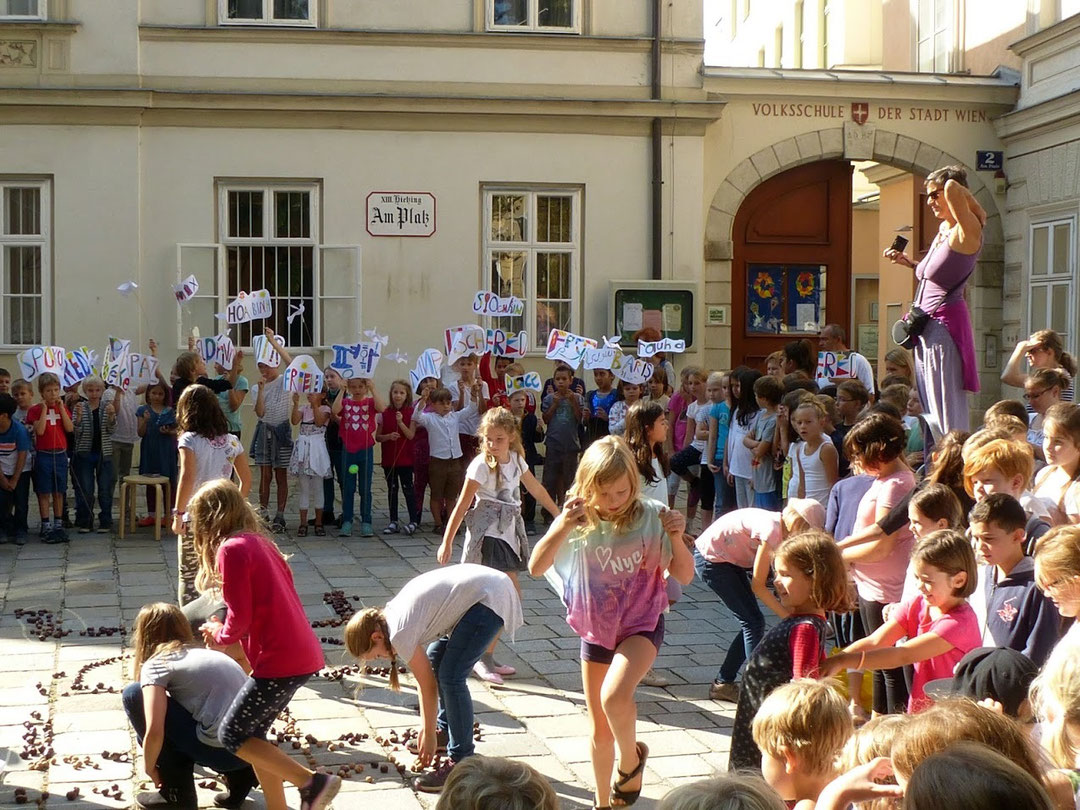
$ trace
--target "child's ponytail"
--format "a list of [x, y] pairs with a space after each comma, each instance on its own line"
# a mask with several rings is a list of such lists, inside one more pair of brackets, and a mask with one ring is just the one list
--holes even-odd
[[388, 624], [383, 610], [379, 608], [368, 608], [353, 615], [345, 627], [344, 640], [346, 648], [350, 655], [358, 659], [364, 659], [372, 647], [372, 637], [375, 632], [379, 632], [383, 635], [390, 658], [389, 685], [392, 691], [400, 691], [397, 656], [391, 642]]

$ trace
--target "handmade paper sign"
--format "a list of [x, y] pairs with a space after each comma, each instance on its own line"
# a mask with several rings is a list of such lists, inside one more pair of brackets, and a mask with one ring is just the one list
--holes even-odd
[[528, 348], [528, 337], [527, 332], [523, 331], [516, 333], [508, 333], [501, 329], [488, 328], [486, 332], [486, 348], [493, 356], [524, 357]]
[[252, 348], [255, 355], [255, 362], [258, 364], [263, 364], [275, 368], [280, 366], [282, 358], [271, 341], [265, 335], [256, 335], [252, 341]]
[[478, 291], [473, 299], [472, 310], [475, 313], [490, 316], [521, 316], [524, 311], [524, 302], [513, 296], [504, 298], [488, 291]]
[[130, 384], [125, 366], [127, 356], [130, 350], [131, 341], [109, 336], [102, 361], [101, 376], [107, 386], [119, 386], [125, 391]]
[[681, 353], [685, 351], [686, 345], [684, 340], [668, 339], [663, 339], [659, 341], [638, 341], [638, 357], [644, 358], [651, 357], [661, 352], [672, 353]]
[[642, 360], [629, 355], [620, 353], [613, 362], [611, 369], [616, 378], [630, 384], [643, 385], [650, 380], [655, 370], [654, 366], [646, 360]]
[[201, 338], [196, 341], [196, 349], [207, 365], [218, 364], [227, 370], [231, 370], [236, 356], [236, 348], [229, 335], [221, 334], [216, 336]]
[[447, 363], [452, 364], [462, 357], [469, 355], [483, 355], [487, 349], [487, 333], [484, 328], [474, 324], [446, 328], [444, 335], [445, 339]]
[[191, 275], [173, 288], [174, 293], [177, 303], [181, 305], [185, 303], [196, 295], [199, 289], [199, 283], [194, 275]]
[[550, 333], [546, 355], [546, 359], [562, 361], [576, 369], [581, 362], [586, 349], [597, 348], [598, 344], [595, 340], [554, 328]]
[[20, 376], [27, 380], [32, 380], [44, 373], [53, 373], [59, 377], [63, 377], [66, 360], [65, 350], [61, 347], [53, 346], [34, 346], [21, 353], [17, 357], [20, 369]]
[[96, 353], [84, 346], [76, 350], [70, 350], [65, 353], [65, 363], [62, 382], [64, 388], [77, 384], [94, 373], [94, 364], [96, 360]]
[[834, 378], [850, 378], [852, 374], [851, 365], [851, 352], [818, 351], [818, 363], [815, 377], [819, 380], [824, 379], [830, 380]]
[[623, 353], [616, 348], [610, 346], [606, 346], [602, 348], [592, 348], [586, 349], [583, 355], [583, 365], [586, 370], [605, 369], [611, 369], [617, 357]]
[[321, 392], [324, 387], [325, 379], [323, 373], [312, 356], [306, 354], [295, 357], [286, 369], [284, 375], [284, 387], [287, 392], [304, 394]]
[[414, 392], [418, 391], [420, 383], [427, 377], [439, 379], [444, 355], [436, 349], [430, 348], [422, 352], [417, 361], [415, 368], [410, 371], [410, 380]]
[[[158, 360], [150, 355], [129, 352], [125, 356], [125, 362], [122, 364], [128, 381], [128, 385], [140, 385], [152, 383], [157, 380]], [[122, 386], [126, 390], [127, 386]]]
[[529, 372], [524, 375], [518, 376], [505, 375], [506, 393], [509, 395], [519, 391], [532, 392], [539, 394], [542, 390], [542, 382], [539, 374], [535, 372]]
[[262, 289], [250, 293], [240, 292], [235, 300], [228, 305], [226, 312], [226, 321], [231, 324], [240, 324], [255, 320], [268, 318], [272, 316], [272, 300], [267, 289]]
[[375, 369], [381, 356], [381, 344], [377, 342], [361, 342], [356, 344], [346, 345], [335, 345], [331, 346], [334, 356], [330, 366], [344, 379], [362, 378], [369, 379], [374, 376]]

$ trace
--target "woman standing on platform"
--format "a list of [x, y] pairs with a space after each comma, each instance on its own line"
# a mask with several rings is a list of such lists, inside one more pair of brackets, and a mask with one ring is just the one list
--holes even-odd
[[[915, 344], [916, 383], [924, 412], [938, 427], [941, 435], [953, 430], [969, 430], [968, 392], [977, 393], [979, 388], [972, 323], [963, 290], [974, 269], [981, 247], [986, 213], [967, 187], [967, 171], [959, 166], [947, 166], [929, 174], [926, 181], [927, 204], [935, 217], [941, 220], [938, 233], [924, 258], [916, 265], [901, 252], [890, 248], [883, 254], [894, 263], [915, 269], [918, 282], [914, 305], [930, 316]], [[932, 433], [924, 427], [926, 451], [935, 443]]]

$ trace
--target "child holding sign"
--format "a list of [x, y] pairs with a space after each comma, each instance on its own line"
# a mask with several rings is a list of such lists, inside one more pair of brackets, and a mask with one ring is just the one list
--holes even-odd
[[[289, 400], [279, 368], [259, 361], [258, 367], [262, 376], [257, 388], [255, 411], [258, 420], [251, 448], [252, 459], [260, 471], [259, 494], [260, 509], [263, 515], [268, 514], [271, 478], [276, 479], [277, 495], [277, 509], [270, 527], [277, 533], [285, 530], [284, 512], [288, 496], [288, 468], [292, 457], [293, 443], [289, 414]], [[272, 329], [266, 327], [265, 335], [280, 356], [280, 362], [287, 366], [293, 360]]]
[[113, 403], [104, 401], [105, 385], [99, 377], [88, 377], [83, 381], [82, 388], [86, 399], [78, 403], [74, 412], [75, 452], [74, 461], [76, 508], [76, 524], [80, 534], [89, 533], [93, 527], [92, 504], [96, 483], [99, 509], [98, 532], [104, 534], [112, 529], [111, 511], [113, 486], [112, 437], [116, 422], [116, 412]]
[[342, 522], [338, 536], [351, 537], [355, 495], [359, 485], [361, 504], [361, 537], [370, 537], [374, 534], [372, 526], [372, 499], [373, 449], [375, 444], [377, 415], [385, 406], [370, 379], [355, 377], [347, 380], [347, 393], [335, 401], [332, 414], [339, 420], [339, 434], [342, 440], [343, 489]]
[[[61, 398], [60, 381], [54, 373], [44, 373], [38, 376], [38, 389], [43, 401], [29, 409], [27, 422], [33, 427], [36, 443], [34, 481], [41, 517], [41, 535], [43, 543], [64, 543], [68, 539], [62, 525], [68, 471], [67, 446], [67, 433], [75, 431], [71, 415]], [[50, 504], [52, 508], [52, 521], [50, 522]]]
[[[294, 445], [289, 471], [298, 476], [299, 495], [298, 499], [299, 517], [298, 537], [308, 536], [307, 515], [312, 499], [318, 504], [323, 480], [334, 477], [325, 439], [326, 428], [331, 416], [331, 408], [325, 404], [324, 395], [321, 391], [307, 394], [307, 404], [301, 407], [299, 393], [292, 393], [291, 424], [300, 426], [300, 434]], [[316, 505], [314, 534], [324, 537], [323, 510]]]
[[421, 519], [420, 505], [414, 498], [413, 467], [413, 441], [416, 431], [413, 420], [412, 389], [405, 380], [395, 380], [390, 387], [390, 405], [382, 412], [382, 430], [375, 437], [382, 444], [381, 461], [388, 490], [390, 524], [384, 529], [383, 534], [395, 534], [399, 532], [398, 517], [399, 493], [404, 498], [409, 520], [401, 529], [408, 535], [413, 535]]

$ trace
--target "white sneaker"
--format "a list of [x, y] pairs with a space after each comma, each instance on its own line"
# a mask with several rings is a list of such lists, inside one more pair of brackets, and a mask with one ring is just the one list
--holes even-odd
[[670, 684], [669, 680], [655, 672], [652, 668], [643, 677], [641, 681], [645, 686], [656, 687], [664, 687]]
[[473, 666], [473, 672], [482, 680], [495, 685], [502, 685], [504, 682], [502, 676], [490, 669], [484, 661], [480, 660]]

